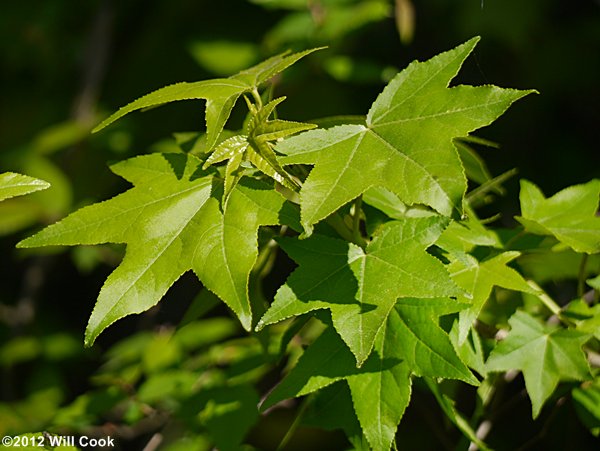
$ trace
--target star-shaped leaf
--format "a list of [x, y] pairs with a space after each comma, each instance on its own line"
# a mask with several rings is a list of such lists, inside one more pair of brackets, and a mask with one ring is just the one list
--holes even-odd
[[398, 425], [410, 400], [411, 392], [410, 369], [399, 357], [398, 345], [392, 341], [393, 327], [384, 326], [378, 335], [376, 350], [362, 368], [357, 370], [354, 357], [334, 329], [330, 327], [305, 351], [296, 365], [287, 376], [269, 395], [260, 408], [265, 409], [284, 399], [306, 395], [341, 380], [346, 380], [351, 392], [353, 406], [364, 433], [373, 449], [385, 451], [389, 450]]
[[51, 185], [47, 182], [28, 176], [11, 172], [8, 172], [0, 174], [0, 201], [6, 199], [27, 194], [48, 188]]
[[108, 278], [103, 286], [86, 331], [86, 344], [91, 345], [99, 334], [113, 322], [125, 316], [144, 311], [156, 304], [169, 288], [184, 272], [193, 269], [204, 285], [225, 301], [236, 314], [245, 328], [250, 329], [252, 319], [248, 295], [248, 277], [257, 256], [257, 230], [260, 225], [278, 224], [284, 208], [284, 198], [266, 184], [250, 180], [236, 187], [229, 198], [227, 211], [222, 214], [219, 201], [214, 197], [214, 177], [201, 169], [202, 162], [193, 156], [175, 153], [171, 154], [155, 154], [133, 158], [112, 166], [112, 171], [133, 183], [134, 187], [112, 199], [83, 208], [20, 243], [18, 247], [112, 243], [128, 243], [123, 262]]
[[529, 181], [521, 180], [521, 187], [520, 198], [522, 215], [515, 218], [530, 232], [542, 235], [551, 235], [576, 251], [590, 254], [600, 252], [600, 217], [596, 216], [600, 193], [600, 180], [596, 179], [586, 184], [571, 186], [546, 199], [540, 189]]
[[424, 251], [435, 241], [448, 222], [445, 218], [438, 216], [421, 218], [410, 218], [391, 222], [381, 229], [365, 250], [349, 242], [317, 235], [305, 240], [283, 238], [279, 240], [281, 247], [300, 265], [277, 292], [273, 303], [259, 323], [259, 327], [314, 310], [325, 308], [331, 310], [334, 326], [354, 354], [359, 365], [363, 363], [371, 352], [376, 335], [399, 297], [421, 297], [425, 298], [458, 295], [461, 291], [452, 281], [441, 262]]
[[551, 395], [561, 380], [586, 380], [591, 377], [587, 360], [581, 348], [591, 335], [577, 331], [547, 326], [523, 311], [517, 311], [509, 320], [511, 330], [507, 338], [500, 342], [492, 352], [486, 364], [487, 371], [505, 371], [519, 368], [523, 373], [527, 390], [532, 403], [532, 413], [534, 419], [539, 415], [542, 405]]
[[463, 86], [447, 87], [479, 39], [475, 38], [452, 50], [441, 54], [425, 62], [413, 62], [390, 82], [373, 104], [367, 116], [366, 125], [344, 125], [325, 130], [309, 131], [281, 143], [276, 149], [285, 155], [281, 160], [283, 164], [314, 164], [313, 169], [306, 180], [301, 191], [301, 219], [304, 228], [309, 234], [313, 225], [373, 186], [381, 186], [395, 193], [407, 204], [426, 204], [445, 216], [461, 212], [466, 181], [462, 165], [452, 140], [489, 124], [499, 116], [515, 101], [531, 92], [497, 88], [493, 86]]
[[237, 100], [242, 94], [253, 90], [303, 57], [319, 49], [311, 49], [293, 54], [285, 53], [275, 56], [251, 68], [229, 77], [189, 83], [185, 82], [178, 83], [161, 88], [138, 99], [121, 108], [96, 127], [92, 132], [97, 132], [128, 113], [145, 108], [157, 106], [176, 101], [195, 99], [206, 99], [206, 116], [207, 138], [206, 149], [210, 150], [217, 142], [220, 134]]
[[[470, 255], [466, 254], [452, 262], [448, 269], [453, 280], [468, 293], [472, 294], [471, 306], [459, 313], [459, 328], [458, 339], [459, 343], [463, 343], [467, 336], [470, 328], [480, 312], [491, 293], [493, 286], [497, 286], [512, 290], [535, 294], [535, 292], [527, 283], [519, 273], [506, 265], [521, 254], [515, 251], [509, 251], [480, 262]], [[467, 298], [462, 300], [468, 302]]]
[[388, 451], [411, 395], [411, 374], [433, 377], [456, 378], [472, 383], [478, 383], [456, 354], [447, 335], [436, 323], [438, 316], [459, 310], [461, 305], [449, 299], [402, 299], [391, 312], [385, 324], [379, 329], [374, 345], [374, 351], [361, 368], [356, 367], [354, 356], [332, 327], [327, 328], [319, 338], [307, 349], [291, 372], [269, 395], [262, 407], [266, 408], [286, 398], [301, 396], [318, 390], [344, 378], [350, 388], [354, 408], [364, 433], [373, 449]]

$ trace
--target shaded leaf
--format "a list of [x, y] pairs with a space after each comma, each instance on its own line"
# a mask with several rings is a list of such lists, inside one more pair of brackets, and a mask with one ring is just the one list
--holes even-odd
[[292, 370], [269, 395], [260, 408], [265, 409], [284, 399], [300, 396], [316, 391], [345, 378], [351, 390], [354, 408], [362, 428], [372, 447], [377, 450], [389, 450], [394, 434], [410, 398], [410, 372], [405, 364], [397, 359], [397, 346], [390, 342], [384, 347], [386, 332], [383, 328], [378, 336], [377, 349], [361, 369], [356, 368], [354, 357], [334, 329], [329, 327], [322, 334], [303, 354], [297, 364]]
[[580, 347], [591, 337], [587, 334], [577, 331], [548, 326], [541, 323], [536, 319], [523, 311], [517, 311], [509, 320], [511, 330], [508, 336], [495, 347], [486, 363], [487, 371], [505, 371], [519, 368], [523, 373], [527, 390], [532, 403], [532, 415], [535, 419], [539, 414], [544, 403], [551, 395], [561, 380], [586, 380], [590, 378], [590, 370], [584, 353]]
[[576, 387], [572, 391], [573, 402], [575, 410], [582, 421], [584, 425], [586, 425], [594, 437], [600, 437], [600, 384], [598, 380], [594, 383], [588, 384], [589, 383], [584, 384], [580, 387]]
[[577, 330], [594, 335], [600, 341], [600, 303], [590, 307], [585, 301], [579, 299], [569, 303], [567, 307], [562, 310], [562, 315], [575, 323]]
[[260, 327], [317, 309], [328, 308], [331, 312], [334, 326], [355, 355], [359, 365], [363, 363], [371, 352], [376, 335], [399, 297], [433, 297], [457, 295], [460, 291], [450, 279], [443, 265], [424, 250], [435, 241], [447, 223], [446, 218], [439, 217], [411, 218], [391, 222], [381, 228], [365, 251], [352, 243], [318, 235], [306, 240], [283, 238], [278, 241], [283, 249], [300, 265], [277, 292], [274, 302], [259, 323]]

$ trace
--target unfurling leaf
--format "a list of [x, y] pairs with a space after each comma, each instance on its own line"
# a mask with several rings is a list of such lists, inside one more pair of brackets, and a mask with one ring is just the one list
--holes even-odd
[[274, 120], [268, 120], [275, 107], [286, 98], [282, 97], [270, 102], [258, 110], [251, 102], [247, 101], [251, 116], [245, 128], [245, 134], [232, 137], [224, 141], [217, 146], [204, 164], [204, 168], [229, 159], [226, 169], [224, 198], [226, 199], [243, 174], [242, 163], [246, 160], [263, 173], [287, 188], [296, 190], [300, 187], [281, 166], [277, 160], [270, 141], [282, 139], [288, 136], [316, 127], [317, 125], [290, 121]]

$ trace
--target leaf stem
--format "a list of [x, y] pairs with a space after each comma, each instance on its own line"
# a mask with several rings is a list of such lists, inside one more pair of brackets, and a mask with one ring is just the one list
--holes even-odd
[[548, 309], [555, 315], [560, 318], [561, 307], [551, 298], [547, 294], [535, 281], [531, 280], [527, 280], [528, 285], [534, 289], [537, 293], [537, 296]]
[[262, 99], [259, 92], [257, 87], [254, 87], [251, 93], [256, 103], [257, 110], [258, 110], [262, 109], [263, 105]]
[[280, 443], [276, 450], [277, 451], [282, 451], [290, 440], [297, 429], [308, 407], [312, 400], [309, 396], [302, 404], [293, 422], [283, 438]]
[[586, 267], [588, 260], [588, 254], [584, 253], [580, 263], [578, 274], [577, 295], [580, 299], [584, 296], [585, 292], [585, 273]]
[[361, 236], [356, 236], [350, 228], [346, 224], [340, 215], [337, 213], [328, 217], [326, 221], [342, 238], [359, 246], [363, 249], [366, 249], [367, 243], [365, 239]]

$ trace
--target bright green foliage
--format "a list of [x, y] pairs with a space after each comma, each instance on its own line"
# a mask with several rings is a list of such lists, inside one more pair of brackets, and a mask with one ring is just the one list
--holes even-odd
[[289, 121], [277, 120], [268, 120], [275, 107], [286, 99], [282, 97], [274, 100], [259, 109], [248, 101], [248, 105], [252, 115], [245, 128], [245, 135], [237, 135], [225, 140], [217, 146], [204, 164], [204, 168], [216, 163], [228, 160], [225, 177], [225, 195], [226, 199], [243, 174], [243, 168], [239, 168], [244, 161], [249, 161], [258, 169], [281, 184], [293, 190], [298, 188], [297, 184], [281, 166], [277, 160], [271, 141], [282, 139], [288, 136], [316, 127], [315, 125]]
[[271, 307], [259, 323], [260, 327], [317, 309], [327, 308], [331, 310], [334, 326], [354, 354], [360, 366], [370, 354], [376, 336], [399, 297], [434, 297], [458, 295], [460, 291], [451, 280], [443, 266], [438, 260], [423, 251], [437, 239], [448, 221], [442, 217], [427, 217], [393, 221], [381, 229], [364, 251], [358, 246], [348, 242], [318, 235], [303, 241], [288, 239], [279, 240], [280, 245], [300, 266], [279, 290]]
[[392, 80], [373, 104], [367, 116], [365, 125], [347, 125], [304, 133], [279, 145], [276, 149], [287, 156], [281, 160], [286, 164], [313, 164], [314, 168], [301, 189], [301, 220], [303, 226], [309, 233], [313, 225], [373, 186], [382, 186], [395, 193], [407, 204], [426, 204], [445, 216], [462, 212], [462, 198], [466, 189], [464, 170], [452, 141], [490, 123], [504, 112], [511, 104], [532, 91], [505, 90], [491, 86], [476, 87], [466, 86], [447, 87], [479, 40], [473, 39], [452, 50], [441, 54], [424, 63], [414, 62]]
[[[397, 427], [410, 399], [411, 391], [410, 369], [402, 360], [402, 354], [397, 346], [394, 327], [389, 324], [381, 328], [376, 341], [376, 350], [360, 369], [356, 369], [355, 358], [331, 326], [307, 349], [289, 375], [278, 385], [264, 402], [262, 408], [266, 408], [284, 399], [308, 394], [325, 387], [339, 380], [346, 379], [349, 386], [355, 411], [365, 435], [373, 448], [377, 450], [385, 450], [389, 449]], [[391, 324], [395, 315], [389, 315]]]
[[438, 377], [462, 380], [473, 385], [478, 385], [477, 381], [459, 358], [451, 344], [449, 337], [438, 325], [438, 317], [462, 310], [466, 306], [450, 299], [443, 298], [427, 299], [405, 298], [399, 300], [395, 307], [396, 321], [390, 321], [397, 333], [396, 346], [400, 346], [402, 355], [414, 374], [427, 377]]
[[582, 345], [589, 340], [590, 336], [586, 333], [554, 327], [544, 325], [527, 313], [518, 310], [509, 321], [511, 331], [506, 339], [499, 344], [491, 354], [486, 364], [488, 371], [505, 371], [513, 369], [520, 369], [523, 373], [528, 393], [532, 403], [532, 413], [534, 418], [538, 416], [544, 403], [551, 395], [561, 380], [576, 380], [580, 381], [590, 379], [590, 370], [584, 354], [581, 349]]
[[[276, 110], [285, 98], [274, 95], [275, 88], [259, 91], [272, 77], [314, 50], [277, 56], [230, 77], [166, 86], [124, 107], [103, 122], [97, 130], [132, 111], [185, 99], [206, 99], [206, 133], [178, 133], [168, 149], [178, 146], [185, 152], [159, 152], [116, 163], [110, 169], [134, 186], [109, 200], [85, 207], [18, 244], [22, 247], [125, 243], [125, 257], [103, 285], [86, 331], [85, 342], [89, 346], [105, 328], [122, 317], [151, 309], [186, 271], [193, 271], [204, 286], [183, 318], [181, 328], [136, 334], [110, 348], [106, 364], [93, 379], [98, 388], [63, 406], [53, 420], [53, 427], [81, 430], [118, 412], [124, 423], [135, 424], [151, 411], [166, 412], [185, 424], [187, 435], [169, 443], [169, 449], [242, 449], [248, 431], [271, 414], [260, 415], [257, 406], [272, 379], [287, 363], [287, 374], [261, 404], [264, 410], [286, 399], [308, 395], [281, 449], [307, 413], [308, 423], [327, 429], [342, 429], [355, 449], [385, 451], [395, 447], [398, 427], [412, 399], [435, 399], [446, 418], [478, 449], [490, 449], [479, 435], [484, 419], [494, 416], [497, 377], [492, 372], [521, 369], [536, 417], [561, 381], [583, 381], [593, 378], [584, 351], [593, 358], [598, 348], [598, 255], [583, 256], [600, 252], [600, 219], [596, 217], [600, 180], [569, 188], [548, 199], [531, 183], [521, 183], [522, 231], [490, 228], [495, 217], [480, 220], [477, 209], [504, 191], [501, 185], [514, 171], [493, 177], [470, 143], [491, 145], [468, 134], [497, 119], [512, 103], [531, 92], [484, 86], [448, 86], [478, 41], [477, 37], [426, 62], [413, 62], [386, 86], [365, 117], [337, 116], [311, 124], [280, 119]], [[379, 18], [389, 5], [385, 1], [351, 2], [364, 16], [327, 15], [319, 26], [304, 2], [261, 2], [300, 7], [299, 25], [308, 19], [315, 27], [309, 36], [334, 35]], [[10, 341], [0, 354], [0, 364], [6, 368], [47, 355], [51, 346], [19, 337]], [[597, 379], [572, 390], [576, 410], [594, 434], [598, 426]], [[540, 287], [559, 277], [576, 280], [577, 293], [562, 308]], [[234, 104], [243, 96], [248, 112], [244, 123], [225, 128]], [[215, 317], [197, 321], [222, 299], [238, 319]], [[330, 14], [344, 2], [317, 2]], [[20, 193], [0, 182], [0, 198]], [[548, 308], [562, 325], [547, 325]], [[27, 179], [27, 190], [44, 188], [42, 183]], [[512, 327], [506, 338], [496, 342], [507, 322]], [[0, 426], [13, 416], [0, 408]], [[249, 46], [243, 57], [253, 59], [258, 48]], [[474, 404], [473, 412], [465, 414], [462, 400]], [[467, 178], [478, 186], [467, 194]], [[377, 8], [377, 18], [367, 15], [368, 8]], [[237, 319], [250, 336], [242, 336]], [[18, 408], [33, 410], [35, 402]]]
[[42, 180], [20, 174], [9, 172], [0, 174], [0, 201], [6, 199], [23, 195], [48, 188], [50, 184]]
[[250, 183], [236, 188], [228, 201], [229, 208], [222, 214], [214, 191], [212, 175], [201, 170], [202, 163], [194, 157], [183, 154], [154, 154], [124, 161], [113, 166], [112, 170], [135, 185], [132, 189], [110, 200], [81, 209], [60, 222], [21, 242], [20, 247], [51, 245], [97, 244], [109, 242], [128, 244], [126, 255], [121, 265], [110, 275], [101, 291], [86, 331], [86, 344], [91, 345], [100, 332], [118, 319], [130, 314], [142, 312], [156, 304], [174, 282], [186, 271], [192, 269], [209, 289], [215, 292], [233, 309], [246, 329], [251, 326], [251, 314], [247, 287], [249, 274], [257, 255], [256, 233], [259, 226], [279, 223], [279, 215], [284, 203], [283, 197], [262, 183]]
[[592, 287], [596, 290], [600, 291], [600, 275], [594, 278], [590, 279], [587, 280], [587, 284]]
[[361, 367], [357, 368], [352, 354], [331, 326], [307, 349], [291, 372], [273, 391], [265, 401], [263, 409], [284, 399], [309, 394], [342, 379], [346, 379], [351, 391], [354, 408], [365, 435], [374, 450], [388, 450], [411, 395], [411, 375], [460, 379], [476, 385], [476, 380], [455, 353], [448, 337], [437, 324], [437, 316], [455, 312], [464, 306], [448, 299], [426, 299], [406, 298], [399, 301], [388, 317], [386, 323], [380, 328], [375, 341], [373, 353]]
[[479, 314], [484, 304], [490, 296], [493, 286], [498, 286], [509, 289], [530, 293], [535, 293], [532, 289], [518, 272], [506, 265], [519, 256], [519, 252], [512, 251], [503, 253], [481, 262], [477, 261], [473, 256], [466, 254], [452, 263], [449, 268], [453, 280], [468, 293], [472, 294], [471, 306], [459, 313], [459, 342], [462, 343], [466, 338], [471, 326]]
[[273, 57], [253, 67], [228, 78], [203, 81], [191, 83], [184, 82], [164, 87], [142, 97], [121, 108], [95, 128], [94, 132], [99, 131], [118, 119], [131, 112], [142, 109], [181, 100], [200, 99], [206, 99], [206, 112], [207, 142], [206, 146], [209, 150], [216, 144], [223, 129], [237, 100], [242, 94], [251, 92], [282, 71], [316, 49], [290, 54], [284, 53]]
[[551, 235], [576, 251], [591, 254], [600, 252], [600, 217], [596, 217], [600, 193], [600, 180], [596, 179], [585, 184], [568, 187], [550, 198], [546, 199], [540, 189], [532, 183], [525, 180], [521, 180], [521, 189], [520, 198], [522, 215], [516, 217], [525, 227], [530, 232], [543, 235]]

